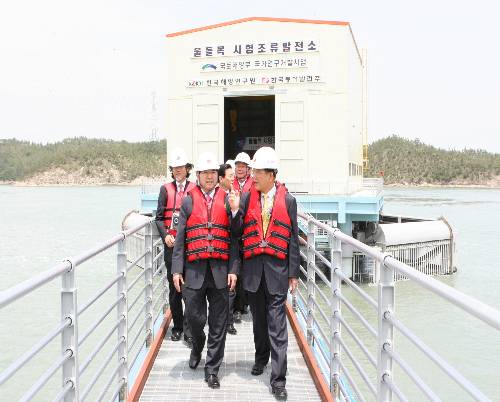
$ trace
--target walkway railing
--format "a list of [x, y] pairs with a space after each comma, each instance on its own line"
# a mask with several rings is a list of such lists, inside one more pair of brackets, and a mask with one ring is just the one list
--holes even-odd
[[[61, 343], [60, 354], [39, 378], [31, 384], [25, 384], [26, 391], [20, 400], [27, 401], [37, 396], [50, 379], [62, 372], [60, 391], [54, 397], [53, 401], [116, 400], [125, 400], [129, 390], [129, 375], [134, 365], [140, 363], [138, 358], [149, 348], [154, 336], [154, 322], [157, 316], [162, 318], [167, 306], [167, 286], [166, 271], [161, 263], [163, 251], [155, 254], [161, 239], [153, 243], [153, 222], [149, 220], [134, 228], [122, 232], [85, 253], [66, 259], [54, 267], [0, 293], [0, 310], [13, 303], [20, 302], [22, 298], [60, 277], [62, 281], [61, 292], [61, 318], [50, 331], [0, 373], [0, 388], [9, 381], [15, 381], [15, 374], [59, 336]], [[87, 268], [80, 265], [98, 255], [116, 247], [116, 275], [85, 303], [80, 303], [77, 298], [77, 287], [84, 288], [85, 284], [76, 284], [75, 270]], [[117, 294], [112, 303], [100, 311], [89, 328], [82, 328], [79, 324], [80, 317], [99, 300], [114, 290]], [[127, 264], [126, 239], [140, 230], [144, 230], [144, 252], [130, 264]], [[83, 356], [82, 347], [92, 334], [103, 332], [103, 326], [110, 329], [92, 345], [90, 354]], [[99, 359], [101, 364], [90, 370], [89, 365]], [[87, 375], [85, 388], [81, 386], [81, 378]], [[135, 268], [139, 262], [143, 263], [144, 269]], [[0, 351], [9, 346], [0, 344]], [[104, 381], [104, 386], [97, 388]], [[114, 336], [115, 341], [109, 341]], [[85, 345], [87, 351], [90, 345]], [[29, 322], [23, 324], [29, 326]]]
[[[427, 399], [434, 401], [440, 400], [435, 390], [428, 385], [414, 367], [402, 358], [394, 344], [395, 331], [415, 345], [418, 351], [476, 400], [485, 401], [490, 400], [467, 377], [461, 374], [447, 361], [412, 332], [397, 316], [394, 281], [395, 273], [403, 275], [429, 292], [448, 302], [495, 329], [500, 331], [500, 312], [398, 261], [389, 254], [382, 253], [307, 215], [298, 213], [308, 231], [301, 238], [303, 262], [298, 290], [292, 301], [304, 328], [307, 339], [328, 382], [333, 396], [340, 400], [353, 401], [364, 400], [392, 401], [394, 396], [401, 401], [409, 400], [393, 372], [398, 365]], [[30, 384], [24, 384], [26, 390], [20, 400], [27, 401], [38, 395], [50, 379], [60, 374], [61, 385], [53, 400], [58, 401], [106, 400], [127, 399], [130, 373], [151, 343], [154, 333], [154, 320], [166, 310], [166, 271], [161, 264], [155, 269], [163, 254], [154, 252], [161, 241], [153, 242], [153, 224], [150, 220], [132, 229], [121, 232], [104, 243], [84, 253], [68, 259], [40, 274], [0, 293], [0, 311], [60, 277], [62, 282], [60, 319], [50, 331], [0, 373], [0, 393], [6, 382], [14, 380], [17, 373], [58, 337], [61, 342], [60, 353], [42, 375]], [[104, 252], [116, 248], [116, 275], [83, 304], [77, 300], [77, 287], [84, 288], [85, 284], [77, 285], [75, 273], [83, 263]], [[342, 270], [342, 243], [372, 258], [381, 266], [377, 297], [373, 298], [362, 288], [349, 279]], [[84, 329], [79, 325], [80, 317], [111, 292], [113, 288], [117, 296], [99, 312], [90, 326]], [[144, 229], [144, 251], [127, 265], [126, 239]], [[315, 249], [315, 234], [319, 227], [328, 235], [330, 247], [328, 256]], [[376, 325], [370, 323], [371, 318], [355, 305], [359, 302], [365, 303], [376, 318]], [[103, 333], [92, 347], [85, 345], [91, 335]], [[352, 288], [356, 297], [348, 297], [347, 287]], [[143, 271], [135, 268], [139, 262], [144, 266]], [[9, 346], [0, 344], [0, 351]], [[92, 350], [84, 356], [83, 350]], [[351, 323], [349, 315], [357, 321]], [[85, 388], [82, 380], [85, 375]]]
[[[307, 227], [307, 232], [300, 239], [302, 247], [301, 256], [303, 261], [298, 291], [293, 298], [293, 304], [302, 322], [307, 339], [330, 386], [332, 396], [342, 400], [363, 400], [392, 401], [394, 395], [401, 401], [409, 401], [393, 374], [397, 364], [426, 398], [432, 401], [440, 400], [435, 391], [429, 386], [409, 363], [402, 358], [394, 344], [395, 331], [415, 345], [419, 352], [433, 362], [444, 373], [476, 400], [489, 401], [488, 397], [441, 356], [427, 345], [404, 324], [400, 320], [397, 314], [394, 283], [395, 273], [404, 276], [426, 290], [458, 307], [473, 317], [500, 331], [500, 312], [485, 304], [430, 277], [397, 260], [387, 253], [383, 253], [360, 242], [336, 229], [322, 223], [310, 216], [300, 212], [299, 217], [302, 221], [301, 227]], [[380, 278], [376, 300], [347, 277], [342, 270], [342, 243], [374, 259], [380, 268]], [[355, 305], [354, 298], [349, 299], [342, 290], [342, 283], [354, 290], [356, 302], [366, 303], [378, 319], [376, 327]], [[327, 257], [315, 248], [315, 234], [319, 228], [328, 234], [330, 251]], [[350, 323], [346, 318], [346, 310], [358, 322]], [[352, 345], [363, 355], [362, 359], [356, 358]], [[367, 343], [375, 344], [376, 355], [371, 351]], [[355, 325], [363, 329], [357, 331], [353, 329]]]

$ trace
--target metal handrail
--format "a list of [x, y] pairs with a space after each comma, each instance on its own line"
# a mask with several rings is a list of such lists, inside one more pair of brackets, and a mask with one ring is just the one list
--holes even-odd
[[79, 375], [82, 375], [93, 360], [104, 346], [112, 335], [114, 334], [117, 328], [118, 328], [119, 322], [117, 322], [108, 332], [106, 335], [94, 349], [90, 354], [84, 363], [83, 363], [79, 369]]
[[118, 342], [115, 346], [108, 354], [98, 370], [94, 375], [89, 383], [80, 396], [80, 401], [83, 401], [88, 395], [99, 378], [108, 365], [118, 349], [121, 343], [122, 343], [126, 340], [123, 339]]
[[129, 271], [136, 266], [137, 266], [137, 263], [141, 260], [147, 255], [148, 251], [146, 251], [143, 253], [127, 266], [126, 270]]
[[128, 312], [132, 311], [133, 308], [137, 302], [141, 297], [144, 293], [146, 288], [144, 286], [141, 291], [137, 294], [133, 301], [128, 306]]
[[375, 387], [371, 382], [368, 377], [368, 376], [365, 371], [361, 366], [352, 353], [348, 347], [342, 339], [338, 337], [334, 338], [340, 343], [343, 349], [346, 353], [357, 370], [360, 374], [365, 383], [368, 387], [372, 393], [372, 394], [376, 396], [376, 391]]
[[40, 287], [50, 282], [61, 275], [65, 272], [72, 269], [71, 263], [67, 260], [60, 263], [52, 268], [37, 275], [8, 289], [4, 290], [0, 292], [0, 309], [6, 306], [28, 294]]
[[430, 348], [407, 328], [407, 327], [389, 313], [385, 313], [384, 319], [390, 322], [408, 339], [430, 359], [437, 365], [452, 379], [472, 396], [478, 400], [485, 401], [489, 401], [489, 398], [485, 396], [482, 392], [439, 355]]
[[147, 270], [143, 270], [140, 274], [136, 276], [132, 282], [128, 285], [127, 290], [128, 291], [130, 291], [139, 280], [141, 278], [145, 275], [146, 271]]
[[37, 392], [48, 382], [55, 372], [59, 370], [65, 361], [71, 357], [73, 353], [71, 350], [66, 350], [66, 352], [49, 367], [23, 396], [20, 400], [21, 402], [30, 401]]
[[103, 295], [107, 291], [114, 285], [115, 285], [122, 276], [121, 274], [116, 276], [113, 279], [99, 291], [83, 306], [78, 310], [78, 315], [80, 315], [84, 312]]
[[408, 376], [421, 391], [432, 401], [441, 401], [441, 399], [436, 395], [419, 375], [404, 361], [399, 354], [395, 352], [390, 348], [386, 348], [385, 350], [398, 364], [406, 373]]
[[[446, 374], [477, 400], [489, 400], [481, 391], [447, 362], [419, 339], [394, 316], [393, 310], [395, 305], [394, 290], [394, 279], [396, 274], [404, 276], [441, 298], [446, 300], [496, 330], [500, 330], [500, 311], [489, 306], [420, 272], [389, 255], [360, 242], [336, 228], [333, 228], [299, 211], [298, 216], [307, 222], [299, 227], [307, 236], [307, 241], [300, 237], [298, 242], [306, 247], [307, 254], [301, 250], [300, 256], [308, 262], [308, 269], [301, 267], [300, 271], [307, 279], [307, 283], [300, 278], [301, 289], [297, 291], [297, 309], [307, 325], [302, 328], [307, 334], [308, 343], [320, 336], [325, 339], [325, 333], [315, 318], [318, 314], [327, 322], [325, 309], [330, 309], [330, 337], [330, 373], [329, 380], [332, 396], [344, 396], [345, 401], [350, 398], [342, 378], [344, 376], [360, 398], [364, 398], [359, 392], [357, 385], [345, 366], [339, 349], [334, 350], [336, 344], [341, 346], [370, 390], [376, 397], [378, 401], [390, 400], [393, 395], [403, 401], [408, 400], [396, 383], [392, 374], [392, 361], [399, 365], [408, 376], [425, 395], [429, 400], [440, 400], [434, 392], [402, 357], [394, 351], [393, 332], [397, 330], [414, 344], [423, 354], [429, 358]], [[372, 258], [380, 275], [378, 297], [376, 301], [349, 278], [342, 270], [341, 248], [331, 248], [331, 261], [315, 249], [314, 235], [316, 227], [325, 231], [330, 243], [330, 248], [334, 244], [344, 244], [354, 250]], [[333, 283], [335, 277], [350, 287], [376, 310], [378, 319], [378, 330], [372, 326], [366, 318], [341, 292], [340, 282]], [[377, 358], [370, 353], [358, 335], [347, 322], [341, 311], [341, 305], [346, 307], [363, 325], [377, 341]], [[372, 383], [363, 367], [346, 345], [340, 331], [341, 326], [345, 329], [350, 337], [359, 347], [373, 367], [377, 368], [377, 387]], [[319, 258], [331, 271], [332, 279], [329, 284], [325, 275], [315, 264], [314, 258]], [[329, 288], [332, 296], [328, 301], [326, 294], [316, 282], [316, 277], [324, 282], [325, 287]], [[326, 359], [323, 347], [320, 343], [319, 352], [320, 356]], [[316, 301], [316, 292], [320, 294], [323, 304]]]
[[95, 330], [105, 319], [110, 313], [124, 297], [123, 295], [120, 297], [96, 320], [94, 322], [87, 330], [83, 336], [79, 339], [78, 345], [81, 346], [84, 342]]
[[71, 319], [67, 318], [63, 323], [49, 333], [38, 342], [34, 346], [15, 361], [6, 369], [0, 374], [0, 386], [5, 382], [21, 368], [28, 362], [49, 343], [57, 336], [60, 335], [63, 330], [71, 324]]
[[[168, 291], [165, 270], [163, 275], [159, 276], [162, 271], [163, 263], [153, 272], [152, 255], [152, 230], [153, 220], [149, 219], [130, 230], [123, 231], [90, 249], [73, 257], [68, 258], [49, 269], [0, 293], [0, 310], [59, 277], [62, 277], [61, 298], [61, 320], [59, 325], [37, 341], [33, 346], [14, 361], [0, 373], [0, 386], [10, 379], [52, 341], [60, 335], [62, 340], [62, 353], [30, 387], [21, 400], [31, 400], [62, 368], [63, 382], [54, 400], [84, 400], [94, 388], [101, 375], [115, 358], [112, 369], [113, 375], [101, 392], [99, 399], [107, 398], [108, 392], [113, 392], [113, 398], [118, 395], [126, 400], [128, 389], [128, 374], [131, 367], [128, 362], [137, 360], [139, 352], [130, 360], [127, 342], [129, 331], [127, 327], [128, 318], [127, 297], [128, 291], [142, 276], [146, 278], [145, 285], [130, 307], [134, 305], [144, 293], [158, 292], [159, 288], [164, 285], [156, 304], [163, 303], [163, 309], [166, 301], [165, 295]], [[118, 246], [117, 257], [117, 274], [84, 304], [78, 305], [76, 294], [75, 268], [114, 246]], [[132, 266], [136, 265], [141, 258], [145, 258], [145, 268], [139, 277], [130, 282], [132, 286], [127, 287], [127, 254], [126, 239], [145, 227], [146, 233], [142, 256], [135, 260]], [[117, 288], [117, 297], [105, 305], [104, 310], [94, 321], [84, 334], [79, 337], [79, 316], [87, 310], [113, 287]], [[92, 377], [83, 392], [80, 388], [80, 377], [89, 371], [89, 367], [115, 332], [118, 336], [118, 342], [96, 369], [91, 373]], [[84, 356], [82, 363], [78, 365], [80, 345], [104, 322], [112, 322], [112, 327], [102, 336], [97, 341], [89, 355]], [[153, 337], [152, 317], [150, 295], [141, 310], [144, 320], [137, 337], [144, 333], [144, 327], [149, 340]], [[115, 309], [118, 319], [111, 321], [110, 314]], [[153, 288], [153, 278], [158, 276], [162, 279]], [[115, 378], [117, 383], [110, 389]], [[150, 346], [146, 340], [146, 348]], [[162, 256], [163, 250], [157, 255]], [[138, 352], [144, 349], [142, 345]]]

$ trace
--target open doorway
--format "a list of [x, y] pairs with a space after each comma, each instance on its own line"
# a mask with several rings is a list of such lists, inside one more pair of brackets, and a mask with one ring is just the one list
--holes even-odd
[[263, 146], [275, 146], [275, 97], [273, 96], [258, 96], [224, 97], [224, 160], [230, 159], [234, 159], [237, 154], [243, 151], [249, 154], [251, 158], [257, 149]]

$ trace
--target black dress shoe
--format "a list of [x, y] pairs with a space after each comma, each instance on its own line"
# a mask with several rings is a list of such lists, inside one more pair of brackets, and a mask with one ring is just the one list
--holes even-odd
[[264, 370], [264, 366], [258, 365], [259, 364], [254, 364], [252, 368], [251, 373], [252, 375], [257, 376], [262, 374]]
[[217, 389], [220, 388], [220, 383], [218, 378], [217, 375], [213, 374], [210, 374], [209, 376], [205, 378], [205, 380], [208, 384], [209, 387], [213, 389]]
[[272, 392], [275, 397], [276, 400], [287, 400], [287, 392], [285, 388], [285, 387], [272, 386]]
[[230, 324], [227, 328], [227, 333], [231, 334], [232, 335], [236, 335], [237, 333], [237, 331], [235, 327], [234, 328], [234, 324]]
[[179, 341], [181, 339], [182, 331], [178, 330], [172, 330], [171, 339], [173, 341]]
[[237, 310], [233, 313], [234, 321], [234, 322], [239, 323], [241, 323], [241, 312]]
[[193, 348], [193, 338], [191, 337], [184, 336], [184, 341], [187, 346], [191, 349]]
[[201, 359], [201, 354], [197, 354], [192, 351], [191, 352], [189, 360], [189, 367], [194, 370], [195, 369], [196, 369]]

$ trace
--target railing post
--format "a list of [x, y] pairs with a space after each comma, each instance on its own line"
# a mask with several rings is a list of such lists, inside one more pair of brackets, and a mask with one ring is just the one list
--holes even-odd
[[380, 272], [380, 279], [378, 287], [378, 341], [377, 372], [378, 380], [377, 393], [378, 395], [377, 402], [388, 402], [392, 401], [392, 393], [391, 389], [386, 382], [386, 378], [391, 378], [394, 383], [393, 372], [393, 364], [392, 359], [386, 351], [390, 349], [394, 350], [394, 345], [393, 326], [389, 321], [385, 319], [387, 313], [393, 312], [395, 307], [394, 268], [385, 265], [385, 260], [382, 264], [378, 261], [375, 263], [381, 265], [378, 269]]
[[[169, 301], [168, 303], [169, 297], [169, 286], [168, 282], [167, 269], [165, 264], [163, 262], [164, 266], [162, 273], [162, 277], [163, 285], [162, 284], [163, 290], [162, 294], [163, 304], [162, 313], [165, 314], [169, 306]], [[164, 260], [164, 255], [163, 258]]]
[[315, 290], [314, 286], [315, 278], [315, 255], [314, 251], [315, 247], [315, 227], [313, 221], [308, 221], [307, 246], [307, 314], [306, 321], [307, 327], [306, 331], [308, 344], [312, 346], [314, 337], [313, 332], [313, 328], [314, 322], [313, 318], [314, 314], [314, 302]]
[[70, 390], [66, 394], [64, 398], [64, 402], [74, 401], [78, 401], [79, 397], [78, 348], [78, 329], [77, 289], [75, 283], [75, 276], [74, 274], [75, 268], [71, 260], [67, 260], [70, 264], [70, 269], [62, 274], [61, 301], [61, 321], [65, 321], [68, 317], [71, 321], [71, 325], [65, 328], [61, 335], [61, 350], [63, 354], [70, 350], [72, 356], [65, 361], [62, 367], [62, 386], [63, 388], [70, 384], [72, 385]]
[[145, 252], [146, 250], [145, 261], [145, 300], [146, 305], [145, 312], [145, 324], [144, 326], [147, 334], [146, 337], [146, 347], [149, 347], [152, 341], [153, 335], [153, 291], [152, 252], [152, 228], [150, 222], [145, 228]]
[[336, 400], [339, 394], [339, 387], [337, 383], [340, 379], [340, 363], [341, 355], [340, 342], [336, 341], [341, 338], [341, 324], [339, 318], [341, 311], [341, 301], [339, 297], [341, 293], [341, 279], [337, 274], [337, 270], [342, 270], [342, 252], [340, 240], [329, 234], [330, 257], [331, 265], [330, 280], [331, 284], [330, 301], [331, 305], [330, 328], [330, 389], [333, 399]]
[[117, 297], [119, 301], [117, 305], [117, 310], [118, 330], [117, 332], [119, 345], [117, 353], [118, 357], [118, 364], [120, 368], [118, 374], [119, 379], [124, 381], [119, 394], [119, 401], [126, 401], [128, 394], [128, 312], [127, 289], [127, 266], [126, 243], [125, 235], [124, 238], [118, 243], [117, 262], [117, 275], [120, 276], [117, 283]]

